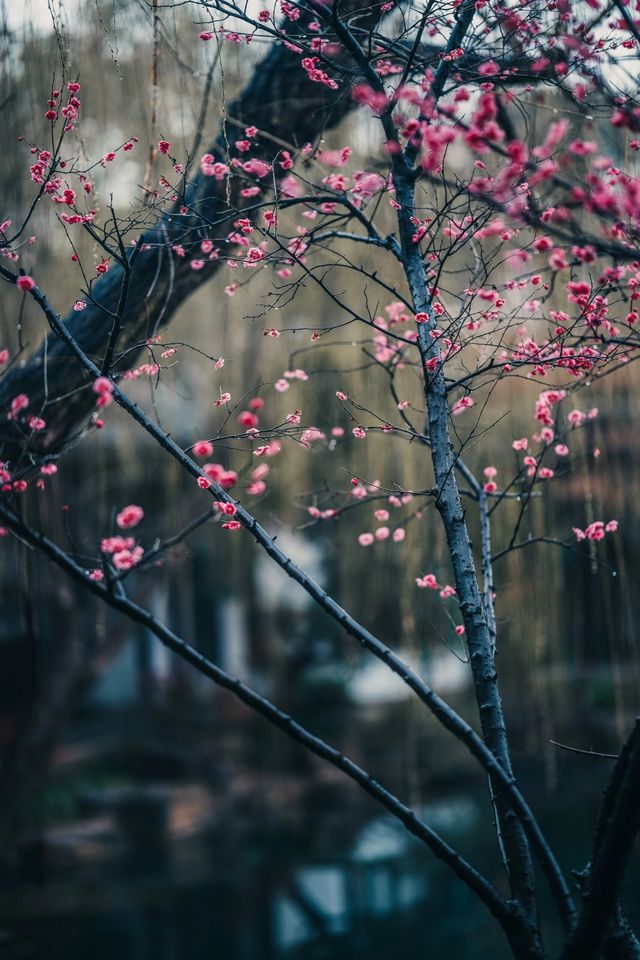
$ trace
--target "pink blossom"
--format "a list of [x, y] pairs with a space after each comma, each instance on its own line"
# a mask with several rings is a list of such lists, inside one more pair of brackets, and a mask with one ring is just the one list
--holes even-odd
[[416, 578], [416, 585], [421, 588], [427, 588], [435, 590], [439, 590], [439, 586], [437, 580], [434, 574], [427, 574], [420, 578], [421, 577]]
[[552, 249], [554, 245], [553, 240], [547, 236], [537, 238], [534, 242], [533, 245], [536, 250], [540, 252], [544, 252], [548, 251]]
[[108, 538], [103, 538], [100, 542], [100, 550], [105, 553], [111, 554], [124, 549], [132, 549], [135, 544], [135, 539], [132, 537], [124, 537], [120, 535], [116, 535]]
[[377, 174], [363, 171], [356, 171], [353, 176], [353, 186], [351, 191], [355, 198], [361, 201], [365, 201], [383, 189], [387, 186], [387, 182], [384, 178]]
[[207, 440], [200, 440], [193, 445], [192, 450], [196, 457], [205, 458], [211, 456], [214, 448], [212, 443]]
[[464, 396], [456, 401], [453, 406], [450, 413], [454, 416], [461, 414], [464, 410], [473, 406], [475, 402], [472, 398], [468, 396]]
[[144, 510], [139, 506], [131, 504], [122, 509], [116, 518], [117, 525], [122, 529], [126, 529], [137, 526], [144, 516]]
[[399, 543], [404, 541], [406, 536], [406, 530], [402, 527], [397, 527], [393, 532], [392, 537], [393, 543]]
[[346, 165], [352, 152], [351, 148], [347, 146], [339, 150], [328, 150], [322, 149], [318, 151], [317, 158], [323, 165], [336, 168]]
[[236, 484], [237, 480], [237, 475], [236, 471], [230, 470], [225, 470], [220, 477], [219, 482], [221, 487], [226, 490], [230, 489]]
[[214, 463], [207, 463], [203, 465], [203, 471], [209, 479], [217, 483], [219, 482], [225, 468], [222, 464]]
[[374, 543], [374, 538], [373, 534], [369, 533], [361, 533], [358, 537], [358, 541], [360, 545], [364, 547], [369, 546]]
[[33, 289], [36, 285], [36, 284], [32, 277], [28, 275], [22, 275], [17, 278], [16, 283], [17, 287], [21, 290], [25, 291], [29, 291]]
[[265, 252], [258, 247], [252, 247], [248, 250], [246, 260], [252, 263], [256, 263], [260, 261], [265, 258]]
[[576, 140], [571, 141], [568, 147], [569, 151], [578, 156], [585, 156], [596, 151], [597, 151], [597, 144], [593, 142], [580, 140], [576, 139]]
[[253, 452], [254, 456], [261, 457], [269, 457], [276, 456], [281, 450], [281, 444], [276, 440], [272, 440], [270, 443], [256, 448]]
[[142, 547], [136, 545], [132, 550], [126, 549], [120, 551], [112, 555], [112, 561], [117, 570], [125, 571], [130, 569], [142, 560], [144, 552]]
[[323, 431], [315, 427], [310, 427], [304, 431], [300, 437], [300, 444], [309, 447], [312, 441], [324, 439], [324, 435]]
[[326, 72], [318, 68], [319, 57], [304, 57], [301, 62], [303, 69], [307, 72], [308, 78], [314, 82], [320, 83], [332, 89], [338, 89], [338, 85], [336, 81], [330, 78]]
[[567, 419], [570, 424], [574, 427], [579, 426], [583, 422], [584, 418], [584, 414], [578, 409], [574, 409], [567, 415]]
[[304, 193], [304, 189], [302, 185], [293, 175], [288, 175], [287, 177], [283, 178], [279, 185], [279, 189], [280, 195], [284, 198], [294, 198], [299, 197]]
[[482, 76], [496, 76], [500, 72], [500, 68], [498, 64], [493, 60], [489, 60], [478, 67], [478, 73]]
[[263, 178], [271, 171], [271, 166], [267, 163], [257, 158], [252, 158], [241, 165], [245, 172], [252, 174], [259, 178]]
[[201, 159], [200, 164], [203, 175], [213, 177], [217, 180], [222, 180], [230, 174], [230, 169], [226, 164], [216, 161], [213, 155], [209, 153], [204, 155]]
[[99, 376], [93, 381], [92, 389], [97, 395], [106, 394], [112, 394], [114, 387], [112, 381], [105, 377]]
[[29, 397], [25, 394], [18, 394], [13, 399], [11, 403], [10, 412], [8, 415], [8, 419], [15, 419], [18, 414], [29, 406]]
[[604, 539], [605, 535], [605, 524], [601, 521], [595, 521], [588, 525], [584, 532], [587, 539], [595, 541]]
[[297, 368], [293, 370], [288, 370], [284, 371], [284, 377], [288, 379], [296, 379], [304, 382], [309, 379], [307, 373], [303, 369]]
[[228, 501], [214, 501], [213, 505], [215, 510], [227, 516], [235, 516], [237, 510], [236, 505]]
[[239, 425], [249, 429], [257, 427], [259, 422], [258, 416], [254, 413], [250, 411], [242, 411], [238, 414], [237, 421]]

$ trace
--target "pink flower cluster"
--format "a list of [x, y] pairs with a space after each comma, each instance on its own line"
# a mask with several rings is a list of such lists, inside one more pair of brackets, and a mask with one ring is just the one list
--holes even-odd
[[[100, 548], [102, 552], [111, 556], [111, 560], [115, 568], [120, 571], [125, 571], [130, 569], [140, 562], [144, 554], [144, 549], [138, 545], [133, 537], [112, 536], [114, 537], [103, 538], [100, 543]], [[94, 579], [102, 579], [95, 576]]]
[[116, 523], [120, 529], [128, 529], [136, 526], [140, 523], [144, 516], [144, 510], [139, 506], [131, 504], [123, 508], [118, 514], [116, 518]]
[[458, 399], [454, 404], [451, 409], [451, 415], [456, 416], [460, 414], [465, 410], [473, 406], [475, 402], [470, 396], [465, 396]]
[[583, 530], [576, 527], [572, 528], [577, 541], [589, 540], [598, 541], [604, 539], [606, 533], [617, 532], [619, 524], [617, 520], [612, 520], [606, 523], [599, 521], [595, 521], [590, 524]]
[[[437, 580], [435, 574], [429, 573], [421, 577], [416, 577], [415, 580], [417, 586], [422, 589], [430, 589], [435, 591], [439, 591], [439, 597], [443, 600], [456, 596], [456, 591], [454, 587], [448, 584], [441, 587]], [[465, 631], [463, 625], [457, 625], [454, 630], [458, 636], [462, 636]]]
[[364, 547], [372, 545], [375, 541], [383, 541], [391, 538], [394, 543], [399, 543], [405, 540], [406, 533], [403, 527], [398, 527], [391, 532], [387, 526], [381, 526], [372, 533], [367, 532], [359, 534], [358, 539], [359, 544]]
[[203, 471], [209, 479], [224, 489], [231, 489], [237, 481], [237, 473], [232, 470], [227, 470], [223, 465], [216, 463], [205, 463], [202, 468]]
[[109, 406], [112, 402], [112, 396], [114, 387], [112, 381], [105, 377], [102, 376], [95, 379], [92, 386], [93, 392], [97, 394], [96, 407], [101, 408]]
[[306, 57], [302, 59], [301, 64], [310, 80], [314, 82], [320, 83], [334, 90], [338, 88], [338, 83], [329, 77], [327, 73], [316, 66], [319, 62], [319, 57]]

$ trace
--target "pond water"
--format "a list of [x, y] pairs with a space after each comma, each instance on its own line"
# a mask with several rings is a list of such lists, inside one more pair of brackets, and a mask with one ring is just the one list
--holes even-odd
[[[163, 738], [167, 714], [89, 714], [60, 759], [48, 793], [55, 823], [23, 862], [21, 877], [6, 878], [0, 889], [0, 956], [9, 958], [120, 960], [311, 960], [365, 957], [376, 960], [450, 957], [454, 960], [507, 959], [503, 938], [482, 906], [424, 847], [345, 780], [283, 744], [250, 718], [224, 719], [230, 704], [181, 705], [180, 733]], [[499, 885], [503, 884], [484, 780], [451, 754], [447, 740], [429, 730], [417, 746], [433, 753], [433, 772], [414, 783], [420, 815]], [[561, 752], [552, 784], [535, 758], [521, 760], [521, 781], [567, 869], [584, 867], [600, 797], [612, 762]], [[382, 729], [410, 723], [408, 703], [339, 708], [333, 720], [343, 726], [358, 719], [366, 734], [354, 745], [356, 754], [374, 751]], [[627, 883], [630, 914], [638, 913], [632, 892], [640, 877], [636, 856]], [[392, 761], [385, 777], [400, 793], [404, 777]], [[202, 712], [219, 718], [216, 734], [202, 729]], [[557, 931], [547, 930], [551, 944]]]

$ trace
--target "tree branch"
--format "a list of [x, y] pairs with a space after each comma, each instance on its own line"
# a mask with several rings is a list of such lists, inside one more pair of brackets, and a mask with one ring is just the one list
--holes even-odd
[[0, 504], [0, 519], [27, 545], [41, 552], [79, 584], [130, 620], [147, 628], [169, 649], [219, 686], [227, 690], [296, 742], [343, 772], [404, 825], [406, 829], [420, 840], [468, 886], [507, 930], [513, 926], [514, 918], [511, 910], [485, 877], [452, 848], [407, 806], [356, 763], [326, 742], [312, 733], [266, 698], [238, 679], [229, 674], [175, 634], [148, 611], [127, 597], [121, 587], [116, 591], [94, 580], [70, 557], [43, 534], [29, 528], [17, 514]]
[[[114, 383], [112, 398], [170, 455], [194, 478], [203, 477], [209, 482], [211, 494], [218, 500], [236, 505], [236, 517], [271, 558], [312, 597], [315, 602], [351, 636], [405, 682], [445, 728], [461, 741], [495, 782], [528, 836], [548, 882], [561, 916], [569, 923], [574, 913], [572, 898], [565, 878], [529, 806], [517, 787], [511, 770], [506, 768], [465, 720], [461, 717], [417, 674], [396, 654], [356, 620], [282, 550], [253, 516], [224, 490], [206, 476], [197, 464], [135, 403]], [[65, 344], [91, 379], [99, 376], [99, 368], [84, 353], [36, 285], [30, 292], [43, 311], [53, 331]], [[0, 275], [15, 283], [17, 276], [0, 263]]]
[[592, 861], [588, 868], [584, 894], [584, 904], [576, 925], [563, 954], [563, 960], [597, 960], [611, 926], [615, 923], [619, 897], [628, 861], [640, 827], [640, 720], [637, 720], [620, 754], [605, 795], [596, 833]]

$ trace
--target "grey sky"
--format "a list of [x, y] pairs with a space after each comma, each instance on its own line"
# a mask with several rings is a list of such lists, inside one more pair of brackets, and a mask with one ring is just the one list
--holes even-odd
[[63, 16], [72, 14], [74, 10], [78, 6], [79, 0], [3, 0], [0, 7], [6, 15], [10, 29], [21, 29], [28, 24], [37, 30], [51, 30], [52, 20], [51, 10], [57, 16], [62, 12]]

